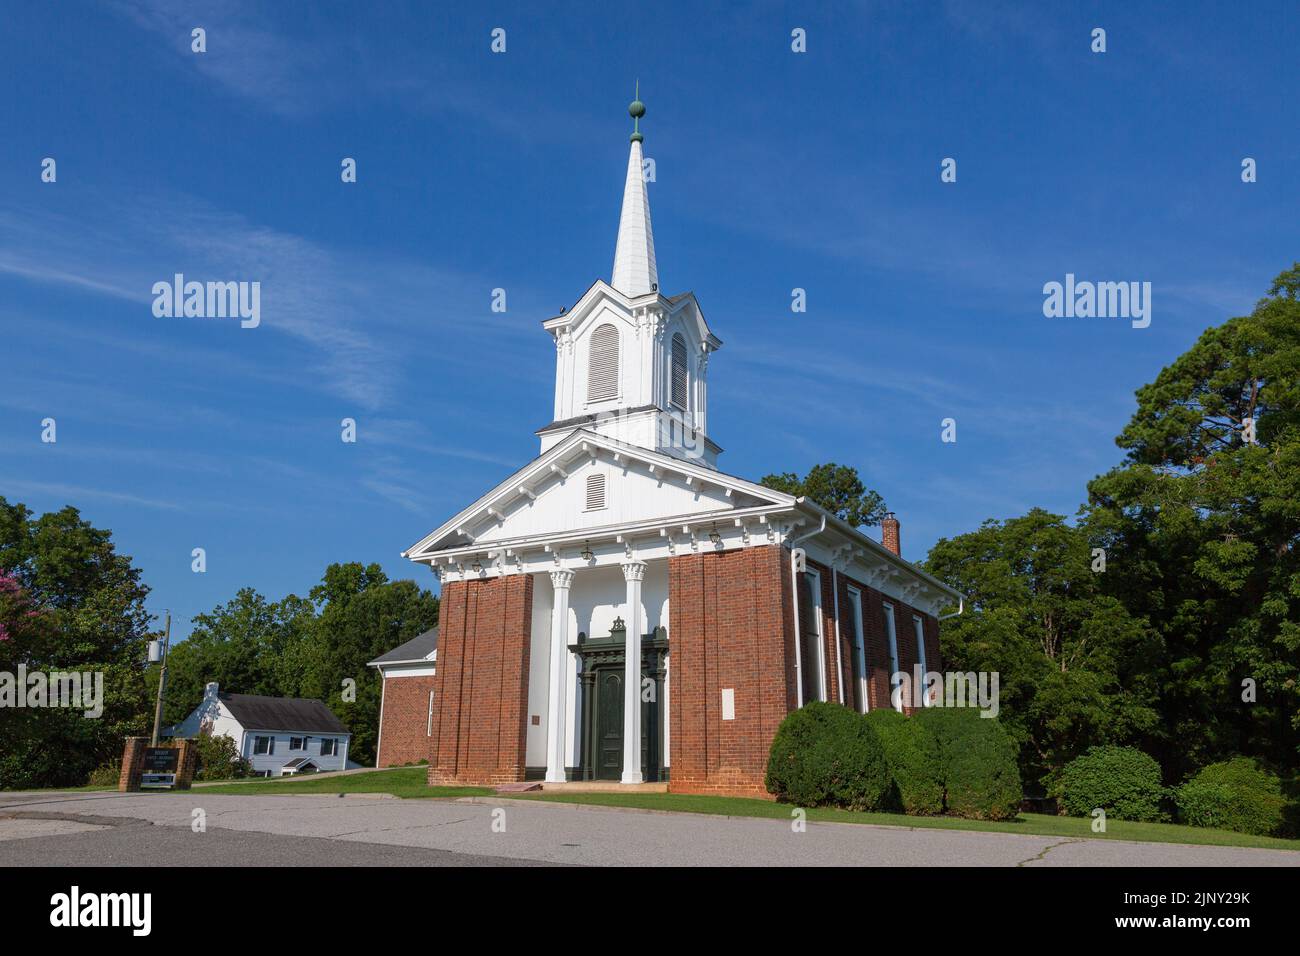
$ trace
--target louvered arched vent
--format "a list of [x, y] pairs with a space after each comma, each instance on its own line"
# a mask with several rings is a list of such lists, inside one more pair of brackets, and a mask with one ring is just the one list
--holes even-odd
[[671, 371], [671, 403], [676, 407], [682, 410], [687, 410], [688, 406], [687, 348], [684, 337], [680, 333], [674, 335], [672, 340]]
[[619, 391], [619, 336], [617, 328], [612, 324], [604, 324], [594, 330], [591, 336], [589, 350], [588, 391], [588, 402], [592, 402], [616, 398]]
[[588, 475], [586, 482], [586, 510], [590, 511], [603, 509], [606, 504], [606, 476], [602, 473]]

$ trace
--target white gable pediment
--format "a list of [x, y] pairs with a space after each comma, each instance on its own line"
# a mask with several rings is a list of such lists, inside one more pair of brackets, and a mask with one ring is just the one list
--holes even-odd
[[491, 545], [563, 533], [570, 533], [717, 514], [724, 519], [728, 512], [767, 506], [790, 506], [794, 497], [714, 470], [626, 444], [580, 429], [511, 477], [403, 554], [416, 561], [444, 550]]

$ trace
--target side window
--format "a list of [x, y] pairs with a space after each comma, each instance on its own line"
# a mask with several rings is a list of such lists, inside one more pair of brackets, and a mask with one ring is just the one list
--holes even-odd
[[800, 677], [803, 702], [826, 699], [824, 672], [820, 575], [815, 571], [807, 571], [799, 575], [799, 606], [801, 650]]
[[321, 745], [321, 756], [332, 756], [337, 754], [337, 748], [338, 740], [331, 738], [322, 738]]
[[904, 706], [903, 692], [904, 675], [900, 674], [894, 609], [893, 604], [883, 604], [886, 632], [890, 657], [890, 676], [891, 700], [896, 710], [902, 711]]
[[[915, 640], [916, 640], [918, 660], [923, 682], [928, 674], [926, 655], [924, 625], [923, 620], [918, 614], [913, 616]], [[921, 706], [931, 706], [933, 702], [931, 694], [922, 687], [921, 691], [922, 697]]]
[[254, 755], [274, 755], [274, 736], [255, 736], [254, 741]]
[[869, 708], [869, 700], [863, 622], [862, 596], [860, 589], [848, 587], [849, 598], [850, 634], [852, 645], [852, 666], [853, 686], [855, 695], [854, 702], [859, 712], [866, 713]]

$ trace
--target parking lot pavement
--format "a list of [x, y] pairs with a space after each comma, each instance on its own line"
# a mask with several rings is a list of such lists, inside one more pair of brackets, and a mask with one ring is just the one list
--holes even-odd
[[[595, 865], [780, 866], [784, 865], [979, 866], [1300, 866], [1300, 852], [1224, 847], [1210, 847], [848, 824], [809, 823], [803, 833], [781, 820], [667, 813], [489, 798], [456, 801], [301, 795], [229, 796], [198, 789], [187, 793], [0, 794], [0, 865], [110, 865], [116, 863], [303, 865], [442, 865], [528, 863]], [[76, 832], [52, 829], [51, 819], [81, 826]], [[206, 832], [193, 832], [194, 820], [202, 819]]]

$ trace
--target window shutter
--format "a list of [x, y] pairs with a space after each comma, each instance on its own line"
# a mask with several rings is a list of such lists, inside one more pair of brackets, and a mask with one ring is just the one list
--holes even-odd
[[589, 345], [588, 402], [599, 401], [618, 397], [619, 388], [619, 336], [617, 328], [611, 324], [604, 324], [593, 331]]
[[687, 350], [684, 338], [679, 334], [674, 334], [672, 341], [671, 404], [684, 411], [688, 408], [687, 385]]
[[586, 510], [590, 511], [603, 509], [605, 505], [605, 494], [606, 480], [604, 474], [592, 474], [587, 477], [586, 488]]

